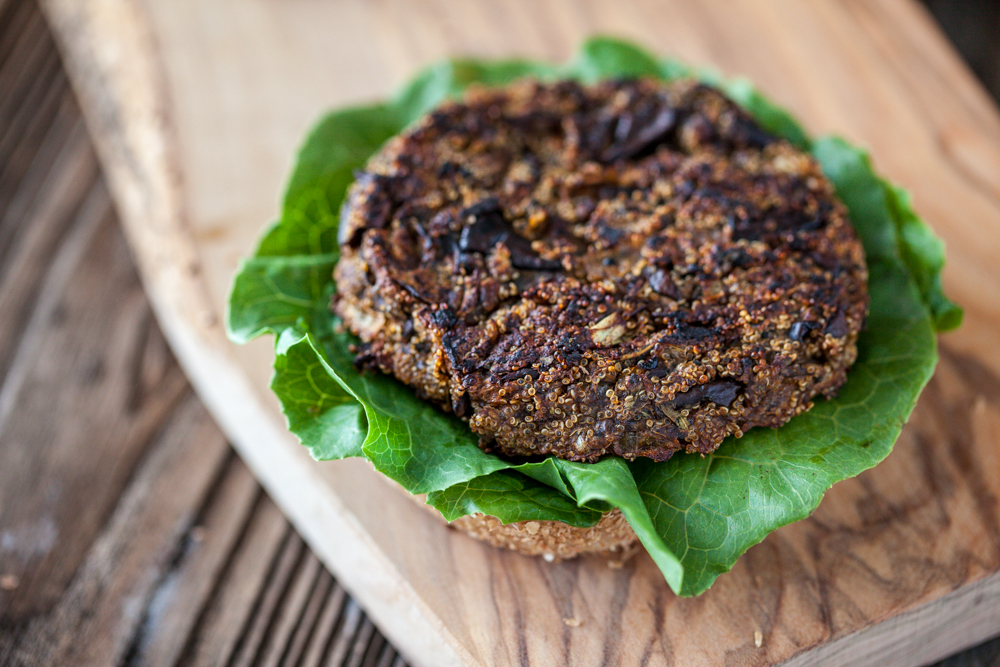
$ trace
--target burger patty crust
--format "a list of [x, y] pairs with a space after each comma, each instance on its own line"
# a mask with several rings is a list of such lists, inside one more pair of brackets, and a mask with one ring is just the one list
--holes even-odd
[[620, 80], [587, 87], [574, 82], [522, 82], [503, 89], [473, 89], [462, 101], [446, 103], [385, 145], [356, 177], [341, 213], [334, 311], [362, 341], [355, 363], [394, 375], [423, 397], [466, 419], [485, 449], [515, 456], [551, 454], [569, 460], [592, 461], [605, 454], [666, 460], [676, 451], [710, 453], [727, 437], [757, 426], [777, 427], [809, 407], [815, 395], [831, 396], [845, 381], [868, 306], [864, 251], [832, 187], [813, 158], [769, 134], [717, 90], [697, 83]]

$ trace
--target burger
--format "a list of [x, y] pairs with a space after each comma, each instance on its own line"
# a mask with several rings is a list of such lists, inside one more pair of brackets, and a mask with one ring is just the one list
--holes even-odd
[[525, 62], [449, 62], [430, 69], [390, 103], [332, 113], [309, 136], [290, 184], [282, 217], [238, 273], [230, 299], [229, 332], [239, 342], [268, 331], [276, 335], [275, 389], [292, 429], [318, 460], [359, 456], [472, 535], [522, 552], [563, 559], [587, 551], [623, 550], [638, 539], [679, 594], [699, 594], [744, 551], [779, 526], [808, 515], [830, 485], [885, 458], [935, 365], [935, 330], [957, 325], [960, 313], [940, 292], [941, 245], [911, 210], [905, 193], [875, 176], [865, 155], [837, 139], [810, 140], [789, 117], [746, 86], [651, 57], [626, 43], [596, 38], [566, 67]]

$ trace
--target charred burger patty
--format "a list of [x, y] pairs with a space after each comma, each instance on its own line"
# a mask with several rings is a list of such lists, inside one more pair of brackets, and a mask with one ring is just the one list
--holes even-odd
[[575, 82], [522, 83], [503, 89], [471, 91], [461, 102], [447, 103], [386, 144], [357, 177], [342, 209], [334, 311], [361, 340], [356, 363], [394, 375], [421, 396], [466, 419], [487, 449], [514, 456], [551, 454], [569, 460], [592, 461], [605, 454], [665, 460], [678, 450], [709, 453], [726, 437], [756, 426], [778, 426], [809, 407], [815, 395], [831, 396], [845, 380], [868, 305], [864, 252], [832, 187], [813, 158], [769, 134], [719, 92], [702, 84], [625, 80], [585, 87]]

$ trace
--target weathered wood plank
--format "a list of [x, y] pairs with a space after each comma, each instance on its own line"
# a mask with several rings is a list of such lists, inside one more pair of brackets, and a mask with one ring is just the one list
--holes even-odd
[[[122, 503], [98, 531], [76, 536], [90, 550], [77, 574], [94, 584], [83, 597], [77, 577], [38, 614], [0, 620], [0, 664], [29, 660], [34, 664], [80, 658], [82, 664], [108, 664], [108, 655], [119, 655], [118, 664], [149, 665], [192, 664], [197, 656], [215, 656], [201, 664], [228, 664], [240, 636], [255, 623], [279, 630], [265, 638], [255, 660], [281, 664], [352, 664], [402, 667], [403, 662], [326, 572], [319, 572], [311, 555], [304, 552], [280, 603], [255, 606], [286, 540], [294, 539], [274, 505], [259, 490], [242, 463], [227, 453], [219, 435], [191, 436], [211, 430], [188, 397], [161, 418], [157, 436], [146, 445], [120, 490]], [[20, 340], [35, 307], [53, 313], [53, 294], [69, 288], [65, 266], [98, 261], [105, 265], [123, 261], [122, 252], [89, 252], [84, 237], [100, 248], [121, 248], [120, 242], [95, 241], [96, 235], [115, 235], [97, 213], [107, 206], [103, 190], [91, 180], [97, 176], [77, 149], [80, 132], [72, 97], [60, 94], [58, 109], [24, 145], [16, 184], [6, 172], [0, 173], [0, 192], [15, 193], [6, 215], [0, 206], [0, 237], [12, 240], [0, 246], [0, 351], [12, 358], [20, 347], [7, 342]], [[180, 523], [153, 519], [155, 508], [138, 506], [170, 495], [144, 497], [151, 488], [168, 488], [181, 477], [177, 465], [153, 466], [158, 450], [199, 442], [216, 442], [215, 476], [206, 482], [202, 493], [174, 501], [173, 515], [186, 517]], [[1000, 383], [989, 370], [959, 351], [945, 347], [946, 363], [974, 390], [948, 398], [952, 417], [966, 420], [965, 408], [978, 412], [973, 430], [956, 433], [954, 447], [995, 427], [983, 415], [983, 402], [992, 406], [1000, 395]], [[87, 325], [86, 346], [60, 345], [50, 351], [49, 367], [74, 368], [79, 359], [101, 357], [123, 318], [129, 322], [129, 309], [97, 305], [98, 312], [109, 313], [104, 334]], [[126, 412], [147, 403], [174, 362], [152, 329], [145, 363], [131, 371], [128, 382], [143, 388], [117, 406]], [[915, 516], [936, 509], [933, 494], [919, 495], [901, 504], [877, 504], [866, 517], [866, 530], [903, 512]], [[0, 56], [6, 51], [11, 17], [27, 17], [34, 3], [0, 1]], [[16, 449], [27, 451], [44, 444], [49, 413], [30, 424], [24, 419]], [[949, 667], [993, 664], [1000, 653], [1000, 639], [945, 663]], [[933, 486], [955, 488], [958, 473], [930, 450], [923, 469], [945, 468], [928, 479]], [[51, 403], [85, 411], [89, 403], [59, 397], [79, 391], [75, 384], [49, 382], [46, 391]], [[57, 646], [75, 633], [90, 647], [89, 656], [61, 654]], [[28, 595], [20, 579], [0, 566], [0, 592]], [[102, 281], [90, 279], [75, 295], [90, 304], [118, 299], [117, 294], [93, 294], [89, 290]], [[54, 308], [60, 328], [75, 331], [82, 313]], [[107, 618], [110, 610], [127, 608], [122, 622], [87, 622], [88, 612]], [[17, 454], [0, 426], [0, 466]], [[2, 513], [8, 488], [0, 470], [0, 532], [12, 529]], [[77, 232], [83, 219], [97, 220], [97, 231]], [[571, 586], [571, 580], [553, 573], [548, 585]], [[216, 623], [222, 611], [231, 612], [229, 624]], [[16, 407], [25, 404], [21, 390], [13, 392]], [[89, 427], [108, 438], [96, 418]], [[32, 368], [19, 386], [32, 387]], [[270, 539], [259, 538], [266, 525], [272, 526]], [[940, 632], [956, 631], [944, 618]], [[0, 617], [6, 610], [6, 598], [0, 597]], [[210, 632], [203, 627], [205, 621], [215, 622]], [[37, 458], [53, 454], [44, 448]], [[98, 565], [110, 553], [110, 564]], [[76, 240], [63, 238], [67, 229]], [[949, 424], [922, 427], [936, 430]], [[53, 630], [50, 643], [44, 631]]]
[[20, 27], [36, 9], [31, 3], [23, 2], [12, 2], [5, 0], [0, 6], [0, 35], [4, 36], [0, 44], [0, 66], [4, 63], [16, 44], [16, 36], [20, 31]]
[[[316, 561], [319, 566], [317, 576], [308, 594], [308, 601], [304, 606], [301, 613], [293, 622], [293, 633], [282, 656], [282, 662], [286, 664], [295, 665], [301, 664], [311, 639], [317, 631], [317, 623], [321, 617], [321, 613], [327, 600], [331, 596], [333, 582], [332, 578], [322, 565]], [[310, 554], [310, 559], [315, 559], [315, 555]]]
[[201, 405], [190, 395], [171, 418], [179, 427], [164, 430], [164, 439], [151, 448], [149, 457], [140, 467], [101, 535], [53, 610], [32, 620], [3, 657], [5, 664], [30, 665], [86, 665], [115, 664], [123, 657], [141, 618], [141, 602], [149, 598], [162, 572], [166, 571], [175, 545], [180, 543], [193, 518], [191, 500], [207, 493], [219, 466], [228, 454], [228, 447]]
[[[0, 84], [0, 99], [30, 124], [0, 124], [0, 377], [0, 554], [0, 664], [177, 664], [186, 648], [192, 656], [202, 653], [200, 622], [232, 594], [262, 589], [273, 566], [259, 540], [248, 539], [262, 524], [253, 517], [267, 516], [280, 539], [296, 540], [283, 518], [189, 394], [183, 378], [151, 318], [112, 212], [78, 109], [61, 70], [44, 70], [54, 62], [54, 45], [47, 35], [28, 34], [46, 57], [32, 60], [13, 48], [24, 25], [43, 26], [33, 1], [0, 4], [0, 59], [24, 81], [45, 83], [46, 95], [31, 97], [32, 85]], [[323, 664], [346, 595], [310, 554], [296, 581], [299, 598], [305, 591], [309, 603], [260, 607], [256, 619], [268, 628], [283, 627], [282, 641], [267, 637], [273, 664], [293, 664], [308, 649], [314, 664]], [[239, 562], [261, 562], [257, 580], [248, 579]], [[241, 622], [229, 628], [234, 645], [249, 619], [247, 609]], [[225, 652], [213, 665], [233, 657]]]
[[[82, 124], [78, 121], [75, 126], [57, 127], [43, 145], [45, 149], [59, 149], [47, 174], [33, 174], [40, 182], [29, 203], [29, 186], [14, 202], [25, 201], [8, 219], [0, 223], [0, 241], [7, 240], [6, 247], [0, 247], [0, 285], [0, 337], [9, 343], [0, 352], [0, 376], [5, 384], [24, 332], [39, 301], [39, 295], [58, 249], [65, 247], [75, 253], [80, 252], [79, 243], [65, 245], [65, 236], [82, 213], [86, 219], [83, 226], [99, 223], [101, 217], [109, 212], [110, 203], [103, 187], [95, 185], [97, 164]], [[92, 197], [88, 211], [78, 210], [88, 196]], [[50, 295], [64, 285], [57, 283], [48, 288]], [[58, 192], [60, 196], [36, 196], [43, 192]], [[17, 217], [22, 210], [24, 217]]]
[[996, 639], [950, 657], [938, 663], [933, 667], [1000, 667], [1000, 639]]
[[198, 612], [211, 600], [223, 571], [232, 556], [260, 493], [260, 487], [244, 465], [234, 456], [230, 456], [219, 479], [214, 483], [212, 493], [187, 535], [168, 571], [163, 575], [153, 595], [145, 606], [144, 630], [135, 637], [127, 660], [127, 664], [172, 665], [177, 663], [198, 622]]
[[252, 665], [270, 637], [273, 623], [277, 621], [278, 611], [290, 589], [297, 569], [304, 559], [306, 552], [303, 542], [293, 532], [287, 531], [277, 559], [273, 561], [272, 566], [264, 580], [264, 589], [254, 604], [252, 616], [243, 631], [230, 662], [235, 667], [242, 667]]
[[[86, 551], [89, 539], [113, 508], [135, 461], [187, 385], [175, 365], [163, 363], [171, 354], [151, 324], [151, 316], [119, 235], [112, 236], [106, 198], [101, 208], [88, 207], [91, 220], [73, 230], [62, 253], [55, 258], [0, 393], [0, 421], [8, 464], [2, 467], [3, 523], [10, 527], [12, 548], [3, 552], [2, 567], [17, 574], [24, 584], [6, 605], [5, 614], [15, 618], [44, 608], [48, 601], [62, 589]], [[93, 252], [90, 265], [73, 266], [78, 243]], [[114, 301], [94, 302], [93, 294], [117, 294]], [[22, 442], [38, 442], [27, 457]], [[109, 332], [103, 325], [109, 318], [119, 325]], [[66, 385], [69, 391], [53, 394], [52, 387]], [[106, 262], [117, 253], [119, 263]], [[47, 480], [45, 485], [36, 484], [37, 477]], [[71, 364], [53, 362], [71, 359]], [[44, 596], [35, 587], [49, 591]]]
[[256, 600], [264, 589], [274, 561], [289, 533], [288, 525], [276, 507], [265, 498], [261, 498], [242, 536], [241, 544], [220, 580], [218, 592], [202, 613], [185, 653], [177, 664], [208, 666], [228, 663], [238, 646], [244, 629], [251, 617]]
[[301, 662], [302, 667], [317, 667], [323, 664], [336, 664], [331, 660], [325, 661], [331, 654], [327, 649], [335, 633], [337, 619], [342, 616], [347, 597], [343, 588], [334, 583], [330, 588], [329, 592], [324, 598], [323, 606], [310, 640]]
[[[57, 55], [51, 48], [45, 49], [45, 40], [40, 40], [41, 47], [40, 52], [44, 59], [43, 68], [29, 86], [23, 86], [24, 90], [12, 89], [4, 99], [0, 112], [0, 126], [3, 130], [0, 140], [0, 155], [4, 158], [3, 173], [19, 165], [17, 147], [32, 143], [34, 134], [45, 131], [51, 121], [51, 114], [60, 96], [68, 91], [68, 86]], [[0, 81], [1, 89], [9, 87]], [[20, 73], [5, 73], [14, 76]]]
[[[11, 93], [0, 101], [0, 127], [15, 132], [22, 131], [31, 119], [36, 108], [52, 86], [52, 82], [61, 76], [61, 68], [58, 56], [47, 43], [50, 39], [44, 23], [40, 18], [21, 36], [22, 48], [16, 49], [4, 67], [0, 67], [0, 84]], [[27, 61], [22, 64], [38, 74], [32, 79], [26, 81], [16, 70], [22, 58]]]
[[[0, 52], [0, 85], [11, 94], [0, 102], [0, 120], [8, 122], [18, 101], [24, 97], [26, 90], [34, 87], [36, 81], [59, 69], [58, 60], [50, 44], [51, 36], [48, 31], [43, 17], [34, 7], [25, 4], [14, 10], [10, 19], [9, 35]], [[25, 70], [36, 73], [36, 78], [22, 77], [19, 72]]]
[[311, 591], [315, 586], [322, 566], [317, 558], [305, 547], [302, 555], [282, 597], [281, 603], [270, 610], [260, 609], [270, 617], [264, 642], [255, 653], [252, 664], [262, 667], [275, 667], [285, 662], [285, 655], [298, 624], [302, 622]]
[[370, 638], [369, 624], [364, 617], [364, 613], [354, 600], [348, 599], [344, 611], [335, 639], [330, 649], [328, 664], [344, 664], [360, 651], [365, 649], [366, 639]]
[[[46, 204], [39, 202], [37, 195], [47, 183], [47, 179], [60, 172], [56, 156], [62, 151], [78, 151], [78, 141], [85, 131], [74, 101], [64, 81], [62, 86], [54, 86], [53, 104], [38, 110], [40, 131], [30, 130], [13, 144], [10, 156], [5, 154], [0, 179], [0, 257], [5, 257], [9, 253], [16, 234], [24, 230], [23, 221], [32, 215], [31, 208]], [[87, 145], [87, 149], [92, 154], [92, 148]]]
[[[317, 466], [286, 433], [265, 388], [270, 354], [267, 344], [235, 351], [224, 342], [220, 318], [232, 271], [265, 220], [272, 218], [287, 163], [307, 124], [323, 108], [383, 95], [422, 64], [448, 54], [563, 58], [587, 32], [613, 32], [732, 74], [745, 73], [817, 131], [837, 131], [871, 146], [879, 167], [915, 190], [918, 206], [949, 242], [948, 288], [970, 308], [966, 326], [945, 343], [992, 373], [1000, 372], [1000, 356], [992, 342], [1000, 316], [1000, 281], [994, 267], [999, 241], [1000, 208], [993, 194], [1000, 152], [995, 109], [972, 87], [971, 79], [908, 1], [881, 0], [872, 9], [850, 0], [744, 1], [732, 3], [560, 2], [449, 3], [433, 0], [329, 5], [262, 2], [80, 3], [50, 0], [45, 4], [60, 35], [154, 302], [182, 363], [252, 466], [313, 545], [409, 652], [428, 664], [555, 664], [743, 662], [753, 664], [829, 659], [903, 664], [933, 658], [989, 634], [990, 607], [970, 605], [976, 590], [992, 591], [1000, 579], [993, 512], [999, 481], [981, 472], [993, 464], [1000, 410], [989, 400], [962, 407], [970, 393], [946, 363], [890, 459], [873, 472], [836, 487], [811, 520], [783, 529], [754, 549], [699, 600], [677, 600], [647, 558], [640, 556], [611, 574], [597, 558], [549, 566], [470, 543], [384, 489], [364, 465]], [[285, 551], [279, 576], [257, 601], [278, 610], [294, 567]], [[263, 645], [260, 617], [251, 618], [240, 646]], [[93, 46], [109, 39], [131, 58], [114, 60]], [[567, 609], [585, 620], [587, 631], [569, 629], [561, 622]], [[352, 648], [343, 658], [363, 664], [370, 657]], [[934, 633], [934, 618], [949, 618], [948, 632]], [[892, 654], [891, 641], [907, 643]], [[936, 71], [945, 84], [927, 80]]]

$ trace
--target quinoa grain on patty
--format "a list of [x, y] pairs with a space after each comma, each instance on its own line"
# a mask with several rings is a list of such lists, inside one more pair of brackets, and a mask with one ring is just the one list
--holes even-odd
[[585, 87], [571, 81], [549, 84], [522, 82], [504, 89], [471, 91], [462, 101], [444, 104], [376, 153], [350, 189], [342, 212], [334, 310], [362, 341], [356, 363], [396, 376], [420, 395], [467, 420], [485, 448], [514, 456], [551, 454], [571, 460], [592, 461], [605, 454], [665, 460], [677, 451], [709, 453], [726, 437], [756, 426], [778, 426], [809, 407], [816, 395], [831, 396], [845, 381], [868, 305], [864, 251], [828, 181], [813, 158], [769, 134], [717, 90], [689, 81], [673, 83], [627, 80]]

